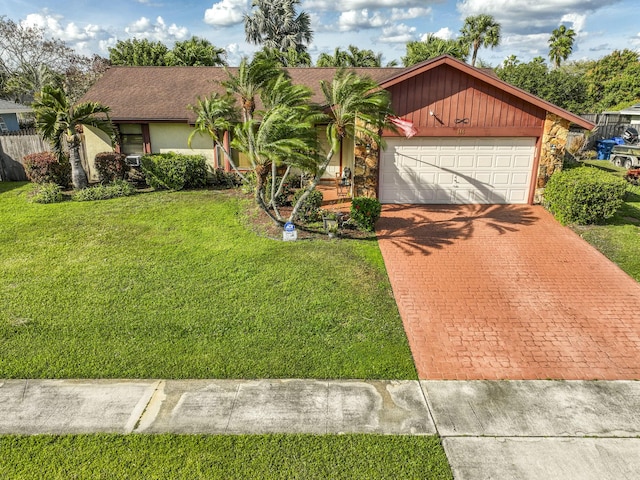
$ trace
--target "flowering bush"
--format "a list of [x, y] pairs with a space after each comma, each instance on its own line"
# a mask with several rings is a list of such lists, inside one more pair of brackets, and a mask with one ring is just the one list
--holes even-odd
[[351, 218], [356, 224], [360, 228], [366, 231], [373, 231], [375, 224], [379, 218], [381, 213], [381, 204], [377, 199], [364, 197], [356, 197], [352, 200], [350, 212]]
[[66, 159], [61, 163], [56, 155], [51, 152], [41, 152], [27, 155], [23, 159], [23, 163], [26, 174], [30, 181], [40, 184], [49, 183], [54, 183], [62, 187], [67, 187], [71, 182], [71, 165]]
[[123, 180], [129, 169], [125, 159], [126, 155], [121, 153], [111, 152], [102, 152], [95, 155], [95, 165], [99, 175], [100, 181], [103, 183], [113, 182], [115, 180]]

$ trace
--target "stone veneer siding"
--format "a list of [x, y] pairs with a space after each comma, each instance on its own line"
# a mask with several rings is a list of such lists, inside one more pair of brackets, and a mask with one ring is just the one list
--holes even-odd
[[[358, 138], [355, 143], [354, 164], [354, 189], [353, 193], [354, 197], [360, 197], [377, 198], [378, 171], [380, 150], [378, 145], [374, 142]], [[367, 145], [370, 145], [369, 151], [367, 154]]]
[[536, 188], [534, 198], [534, 203], [538, 204], [542, 202], [542, 197], [546, 184], [553, 173], [558, 170], [562, 169], [563, 162], [569, 129], [570, 121], [562, 118], [552, 113], [547, 112], [544, 126], [539, 163], [536, 182]]

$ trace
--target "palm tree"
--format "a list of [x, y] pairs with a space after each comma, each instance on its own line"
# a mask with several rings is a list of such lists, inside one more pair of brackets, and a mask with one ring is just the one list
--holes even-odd
[[575, 32], [573, 29], [567, 29], [563, 24], [556, 29], [554, 29], [548, 41], [549, 47], [549, 57], [557, 69], [560, 66], [561, 62], [567, 59], [571, 55], [573, 47]]
[[80, 133], [83, 125], [92, 126], [112, 136], [114, 130], [108, 115], [109, 107], [93, 102], [80, 103], [75, 106], [71, 105], [64, 91], [60, 88], [45, 85], [32, 105], [36, 116], [36, 126], [44, 138], [50, 142], [56, 154], [62, 161], [65, 145], [68, 149], [74, 189], [79, 190], [87, 187], [88, 183], [87, 177], [82, 165], [79, 152], [81, 141]]
[[224, 144], [224, 136], [226, 132], [230, 131], [237, 122], [239, 118], [239, 113], [235, 103], [235, 99], [230, 95], [226, 95], [222, 96], [217, 93], [214, 93], [203, 99], [198, 97], [196, 105], [191, 105], [188, 107], [198, 115], [194, 127], [188, 138], [188, 145], [190, 148], [194, 137], [197, 135], [205, 135], [210, 137], [214, 144], [214, 148], [218, 148], [224, 153], [225, 157], [234, 170], [242, 179], [246, 181], [246, 177], [238, 170], [227, 147]]
[[352, 72], [344, 70], [339, 70], [331, 81], [322, 81], [321, 86], [327, 111], [329, 115], [326, 134], [330, 147], [326, 157], [317, 170], [314, 179], [293, 209], [290, 218], [295, 218], [299, 207], [310, 192], [319, 182], [334, 154], [340, 147], [343, 141], [348, 138], [354, 139], [363, 137], [383, 147], [383, 139], [381, 135], [382, 128], [387, 127], [394, 128], [387, 120], [392, 113], [390, 96], [388, 91], [379, 88], [378, 83], [369, 78], [361, 77]]
[[339, 47], [335, 49], [333, 56], [323, 52], [318, 58], [316, 65], [319, 67], [381, 67], [382, 53], [375, 54], [372, 50], [366, 49], [360, 49], [353, 45], [349, 45], [346, 51], [341, 50]]
[[307, 51], [298, 51], [292, 47], [283, 52], [276, 49], [264, 47], [263, 49], [255, 53], [253, 59], [254, 60], [275, 62], [280, 64], [285, 67], [307, 67], [311, 66], [311, 58]]
[[[295, 7], [300, 4], [300, 0], [252, 0], [252, 13], [244, 16], [246, 40], [251, 43], [269, 48], [274, 48], [284, 53], [291, 47], [300, 52], [306, 51], [306, 44], [310, 43], [313, 37], [310, 25], [310, 16], [305, 12], [296, 15]], [[253, 10], [254, 6], [258, 9]]]
[[478, 51], [481, 46], [492, 48], [500, 44], [500, 32], [501, 28], [500, 24], [496, 22], [493, 16], [485, 14], [467, 17], [461, 31], [461, 40], [468, 45], [472, 47], [472, 60], [471, 65], [475, 66]]
[[241, 101], [242, 121], [248, 121], [252, 119], [256, 106], [256, 96], [274, 80], [284, 73], [280, 65], [274, 61], [258, 58], [250, 62], [244, 57], [237, 68], [237, 73], [234, 75], [227, 69], [228, 79], [222, 83], [226, 88], [228, 92], [238, 96]]
[[[283, 223], [274, 200], [283, 186], [290, 169], [285, 174], [276, 189], [276, 171], [278, 165], [297, 166], [305, 170], [310, 168], [309, 160], [313, 151], [317, 150], [317, 137], [315, 127], [320, 116], [308, 105], [312, 94], [307, 87], [293, 85], [280, 64], [258, 58], [250, 62], [244, 57], [234, 75], [228, 70], [229, 79], [222, 83], [230, 94], [239, 98], [241, 105], [241, 122], [234, 125], [232, 146], [239, 151], [245, 153], [250, 162], [256, 177], [254, 196], [257, 203], [275, 222]], [[272, 176], [272, 189], [269, 202], [265, 190], [270, 172]], [[259, 97], [264, 110], [256, 112], [256, 104]]]

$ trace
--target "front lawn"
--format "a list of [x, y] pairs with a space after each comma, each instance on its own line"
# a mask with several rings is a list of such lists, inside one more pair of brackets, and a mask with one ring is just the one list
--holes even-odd
[[[575, 231], [632, 277], [640, 283], [640, 187], [629, 185], [625, 203], [615, 216], [602, 225], [582, 226], [573, 226]], [[609, 161], [594, 161], [584, 162], [610, 172], [615, 175], [623, 176], [627, 170], [613, 166]]]
[[246, 227], [246, 200], [222, 191], [157, 192], [98, 202], [66, 202], [48, 205], [29, 203], [27, 197], [32, 185], [3, 182], [0, 191], [0, 378], [360, 378], [415, 379], [416, 372], [376, 241], [308, 240], [287, 243], [258, 236]]

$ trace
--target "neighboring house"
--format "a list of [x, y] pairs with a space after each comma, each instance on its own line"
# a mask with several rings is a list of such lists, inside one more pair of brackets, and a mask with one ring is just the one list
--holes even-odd
[[[569, 125], [573, 123], [590, 130], [595, 126], [590, 122], [498, 79], [493, 72], [479, 69], [448, 56], [442, 56], [408, 68], [373, 68], [353, 69], [359, 74], [368, 75], [391, 93], [394, 110], [398, 116], [412, 122], [418, 133], [410, 139], [394, 132], [384, 132], [387, 148], [381, 151], [364, 140], [357, 145], [346, 145], [334, 156], [326, 177], [332, 177], [344, 167], [349, 167], [354, 174], [354, 195], [376, 196], [384, 203], [434, 203], [438, 204], [495, 203], [532, 203], [552, 173], [561, 166]], [[223, 90], [219, 82], [228, 76], [221, 67], [112, 67], [89, 91], [81, 101], [97, 101], [110, 106], [113, 121], [118, 125], [122, 138], [120, 149], [127, 154], [173, 151], [205, 154], [212, 165], [226, 167], [213, 152], [211, 141], [203, 137], [193, 144], [194, 150], [187, 149], [186, 141], [196, 116], [186, 106], [195, 103], [197, 97]], [[293, 83], [308, 85], [315, 93], [313, 100], [320, 103], [320, 79], [330, 80], [337, 70], [333, 68], [288, 68]], [[108, 148], [107, 139], [85, 128], [88, 158]], [[244, 159], [236, 154], [239, 165], [243, 166]]]
[[5, 133], [12, 132], [20, 130], [19, 120], [19, 116], [32, 111], [30, 107], [7, 100], [0, 99], [0, 134]]

